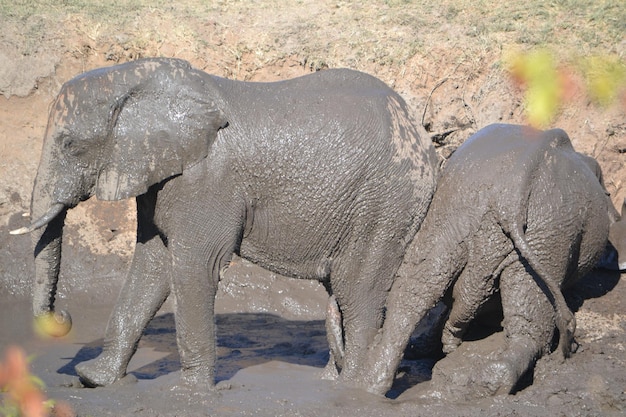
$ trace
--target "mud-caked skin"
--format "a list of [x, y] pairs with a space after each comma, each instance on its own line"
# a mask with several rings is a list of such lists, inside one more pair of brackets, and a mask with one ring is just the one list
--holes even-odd
[[271, 83], [250, 83], [228, 80], [193, 69], [187, 62], [173, 59], [146, 59], [84, 73], [65, 84], [52, 106], [32, 198], [32, 224], [13, 233], [32, 232], [36, 267], [33, 308], [36, 315], [53, 311], [61, 256], [62, 232], [66, 210], [94, 195], [105, 201], [136, 197], [138, 225], [134, 257], [118, 301], [109, 320], [102, 354], [95, 360], [77, 365], [76, 369], [86, 385], [107, 385], [123, 377], [143, 330], [170, 294], [174, 297], [176, 328], [184, 382], [213, 386], [215, 358], [214, 300], [221, 271], [227, 266], [234, 252], [268, 269], [284, 275], [322, 281], [333, 294], [343, 317], [342, 376], [349, 380], [363, 361], [364, 351], [380, 327], [386, 297], [405, 250], [423, 220], [434, 189], [438, 161], [431, 143], [412, 121], [404, 100], [377, 78], [352, 70], [328, 70], [286, 81]]
[[390, 388], [404, 349], [415, 326], [452, 285], [453, 304], [442, 337], [445, 352], [450, 352], [460, 344], [464, 333], [482, 305], [500, 290], [504, 319], [505, 345], [500, 352], [495, 352], [490, 363], [479, 368], [459, 363], [458, 372], [469, 372], [469, 377], [454, 379], [472, 381], [465, 389], [479, 396], [510, 392], [523, 374], [542, 355], [550, 351], [556, 328], [560, 334], [560, 351], [568, 356], [576, 320], [562, 297], [561, 288], [570, 285], [590, 270], [605, 251], [610, 225], [618, 216], [602, 183], [599, 166], [594, 159], [575, 152], [566, 133], [559, 129], [539, 131], [529, 127], [499, 124], [486, 127], [467, 140], [444, 165], [428, 214], [407, 253], [388, 298], [385, 322], [369, 352], [364, 380], [368, 390], [382, 395]]

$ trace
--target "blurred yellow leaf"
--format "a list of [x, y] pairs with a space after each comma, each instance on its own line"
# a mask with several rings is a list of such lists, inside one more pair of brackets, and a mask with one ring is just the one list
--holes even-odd
[[523, 90], [527, 119], [530, 124], [537, 127], [544, 127], [552, 121], [565, 99], [574, 97], [580, 91], [583, 83], [590, 98], [601, 105], [607, 105], [621, 98], [626, 101], [626, 65], [616, 56], [597, 56], [582, 58], [576, 58], [567, 65], [557, 62], [552, 53], [547, 50], [542, 49], [524, 53], [518, 52], [511, 53], [506, 59], [509, 72], [514, 82]]
[[545, 50], [537, 50], [526, 54], [518, 53], [511, 56], [509, 60], [509, 69], [513, 78], [525, 91], [525, 101], [528, 120], [531, 125], [541, 127], [548, 125], [558, 110], [563, 97], [563, 80], [559, 73], [556, 63], [551, 53]]
[[56, 313], [48, 313], [36, 317], [34, 323], [34, 329], [39, 336], [43, 338], [52, 337], [56, 338], [65, 336], [70, 332], [72, 324], [70, 319], [65, 318]]

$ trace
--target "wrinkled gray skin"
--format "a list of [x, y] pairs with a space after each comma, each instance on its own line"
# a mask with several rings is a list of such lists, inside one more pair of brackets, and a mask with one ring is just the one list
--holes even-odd
[[88, 72], [66, 83], [53, 103], [32, 198], [32, 225], [13, 233], [32, 232], [35, 251], [34, 315], [53, 311], [61, 256], [62, 231], [66, 210], [94, 195], [105, 201], [136, 197], [138, 225], [134, 257], [118, 301], [109, 320], [102, 355], [75, 368], [86, 385], [108, 385], [123, 377], [144, 328], [170, 294], [174, 297], [176, 328], [184, 383], [213, 387], [215, 357], [214, 300], [221, 271], [227, 266], [234, 252], [268, 269], [288, 276], [322, 281], [334, 295], [343, 317], [342, 376], [350, 380], [363, 358], [364, 350], [381, 326], [384, 301], [405, 251], [424, 217], [435, 186], [437, 157], [426, 135], [420, 135], [411, 120], [404, 100], [379, 80], [352, 70], [329, 70], [277, 83], [250, 83], [227, 80], [191, 68], [187, 62], [170, 59], [147, 59]]
[[428, 214], [407, 253], [388, 298], [387, 313], [381, 332], [368, 353], [363, 381], [369, 391], [383, 395], [391, 386], [395, 373], [410, 336], [416, 325], [453, 284], [453, 303], [442, 337], [445, 353], [454, 350], [461, 342], [464, 333], [482, 305], [500, 289], [504, 318], [505, 346], [493, 356], [488, 364], [478, 369], [467, 363], [458, 372], [469, 372], [467, 380], [472, 381], [466, 388], [477, 396], [509, 393], [526, 370], [542, 355], [550, 351], [556, 326], [559, 330], [561, 353], [569, 356], [575, 324], [574, 316], [565, 303], [560, 289], [575, 282], [595, 265], [606, 248], [610, 222], [618, 217], [601, 181], [599, 166], [594, 159], [575, 152], [566, 133], [559, 129], [542, 132], [528, 127], [508, 125], [491, 125], [479, 131], [458, 148], [443, 168]]

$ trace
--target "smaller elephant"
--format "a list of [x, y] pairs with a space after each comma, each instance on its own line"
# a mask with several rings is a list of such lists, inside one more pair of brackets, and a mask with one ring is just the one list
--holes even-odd
[[390, 388], [406, 345], [416, 325], [448, 290], [452, 288], [453, 304], [442, 335], [445, 353], [456, 349], [469, 325], [481, 307], [499, 290], [501, 295], [505, 344], [502, 350], [493, 354], [487, 364], [471, 371], [472, 395], [491, 395], [511, 392], [520, 378], [542, 355], [550, 352], [556, 326], [559, 334], [560, 351], [566, 358], [570, 353], [575, 320], [562, 295], [561, 288], [570, 285], [591, 270], [605, 252], [610, 227], [619, 218], [603, 185], [599, 166], [594, 159], [575, 152], [567, 134], [559, 129], [539, 131], [529, 127], [498, 124], [483, 128], [458, 148], [443, 168], [433, 200], [421, 228], [407, 251], [389, 295], [384, 325], [370, 348], [363, 376], [366, 389], [382, 395]]

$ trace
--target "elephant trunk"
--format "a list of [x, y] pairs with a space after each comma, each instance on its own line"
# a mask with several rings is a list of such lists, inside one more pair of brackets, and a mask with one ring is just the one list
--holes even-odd
[[[33, 312], [36, 319], [37, 327], [46, 334], [56, 336], [64, 336], [71, 328], [71, 316], [64, 310], [55, 311], [55, 304], [61, 259], [62, 233], [67, 210], [62, 203], [49, 204], [46, 198], [37, 201], [34, 197], [31, 212], [35, 221], [26, 229], [32, 229], [31, 237], [34, 249], [35, 271], [33, 286]], [[51, 206], [47, 210], [43, 207], [47, 205]], [[35, 192], [35, 197], [39, 193]], [[44, 214], [40, 214], [43, 210]]]
[[60, 268], [62, 239], [62, 230], [64, 222], [65, 212], [55, 217], [45, 226], [34, 231], [31, 236], [34, 249], [35, 271], [35, 278], [33, 284], [33, 312], [35, 316], [39, 316], [54, 312], [54, 304], [56, 297], [57, 286]]
[[63, 227], [67, 211], [66, 205], [57, 201], [52, 197], [55, 184], [55, 175], [49, 175], [52, 171], [46, 158], [42, 158], [35, 183], [31, 205], [31, 217], [33, 221], [31, 225], [11, 232], [13, 234], [31, 233], [31, 237], [34, 250], [35, 272], [33, 284], [33, 312], [36, 319], [37, 328], [43, 330], [47, 335], [61, 336], [69, 332], [71, 325], [71, 317], [66, 311], [55, 312], [55, 302], [60, 268]]

